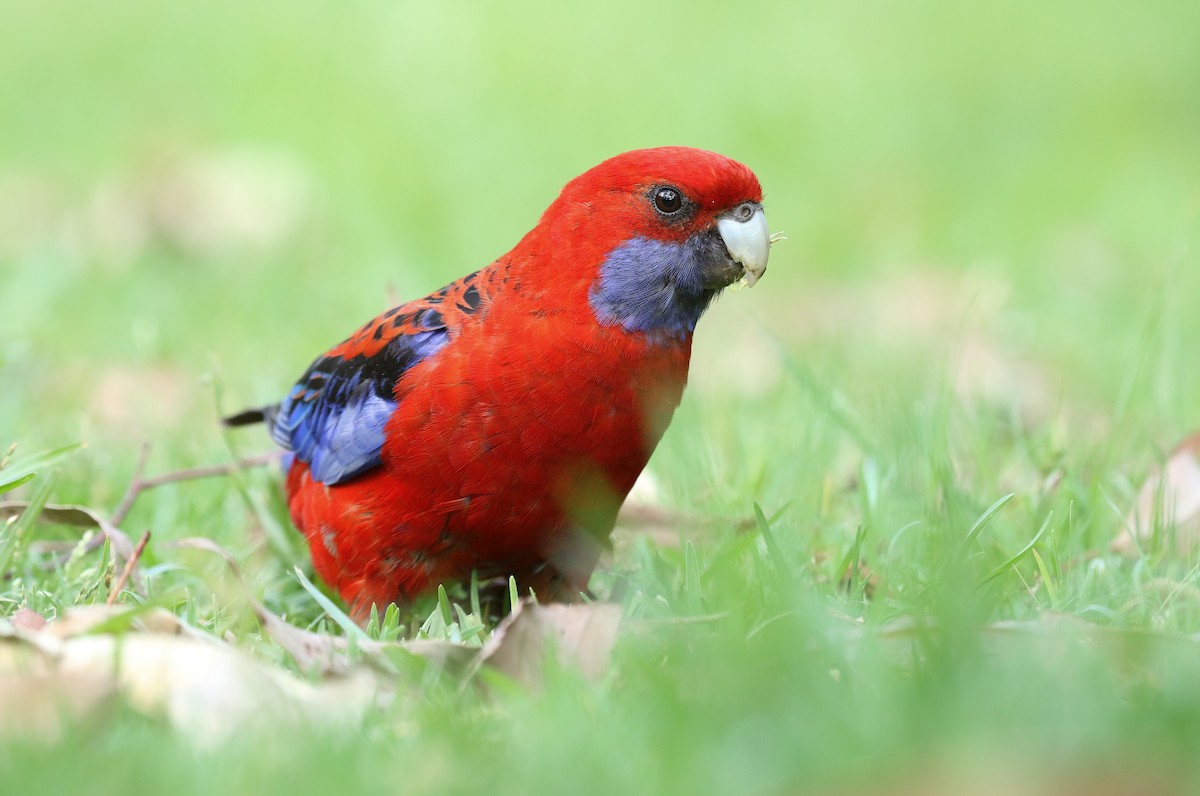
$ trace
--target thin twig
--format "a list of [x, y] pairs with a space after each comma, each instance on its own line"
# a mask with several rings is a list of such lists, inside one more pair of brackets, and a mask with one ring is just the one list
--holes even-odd
[[119, 525], [129, 513], [141, 492], [161, 486], [182, 481], [230, 475], [242, 470], [267, 465], [281, 458], [282, 452], [272, 452], [244, 458], [232, 463], [221, 465], [193, 468], [170, 472], [149, 478], [143, 478], [145, 454], [149, 450], [147, 445], [143, 450], [143, 456], [135, 472], [134, 478], [111, 519], [112, 524]]
[[[283, 456], [283, 452], [272, 452], [244, 458], [228, 464], [185, 469], [166, 473], [149, 478], [143, 478], [144, 467], [150, 446], [144, 445], [134, 473], [134, 477], [121, 501], [109, 522], [109, 526], [116, 527], [125, 519], [142, 492], [164, 485], [190, 480], [230, 475], [245, 469], [264, 466], [278, 460]], [[93, 552], [103, 544], [106, 535], [102, 534], [92, 538], [86, 547], [86, 552]], [[70, 553], [60, 554], [60, 565], [70, 557]]]
[[110, 519], [111, 524], [119, 526], [130, 510], [140, 490], [137, 485], [141, 483], [151, 448], [149, 442], [144, 442], [141, 447], [130, 484]]
[[257, 467], [265, 466], [278, 460], [283, 456], [283, 452], [271, 452], [251, 457], [247, 457], [228, 464], [194, 468], [170, 472], [140, 481], [139, 491], [181, 481], [221, 476], [231, 475], [242, 470]]
[[123, 570], [112, 588], [106, 601], [106, 605], [114, 605], [118, 595], [124, 588], [144, 550], [152, 532], [148, 529], [144, 533], [135, 547], [132, 554], [127, 560]]
[[[110, 520], [106, 520], [97, 512], [82, 506], [47, 506], [40, 519], [83, 527], [98, 527], [101, 532], [90, 538], [84, 548], [84, 553], [91, 553], [99, 549], [107, 539], [112, 542], [114, 555], [126, 561], [121, 585], [131, 576], [138, 588], [142, 588], [140, 575], [133, 566], [144, 547], [146, 537], [134, 548], [130, 540], [117, 526], [127, 517], [141, 493], [152, 488], [188, 480], [230, 475], [242, 470], [267, 465], [282, 458], [283, 452], [273, 452], [245, 458], [229, 464], [180, 470], [148, 478], [143, 477], [150, 449], [148, 444], [142, 446], [132, 480]], [[42, 551], [63, 550], [40, 565], [46, 570], [65, 565], [75, 553], [77, 545], [73, 544], [66, 548], [58, 548], [52, 543], [43, 543]], [[20, 514], [27, 506], [18, 502], [0, 503], [0, 519], [6, 512]], [[12, 579], [12, 571], [0, 573], [0, 580]]]

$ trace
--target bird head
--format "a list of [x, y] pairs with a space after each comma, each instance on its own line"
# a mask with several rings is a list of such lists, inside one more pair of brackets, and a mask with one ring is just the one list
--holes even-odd
[[627, 330], [677, 336], [690, 335], [702, 313], [721, 290], [739, 280], [752, 287], [766, 270], [770, 236], [762, 205], [762, 190], [753, 172], [741, 163], [712, 152], [684, 147], [666, 147], [625, 152], [596, 166], [567, 184], [541, 222], [557, 227], [555, 238], [577, 242], [563, 265], [589, 278], [589, 303], [601, 323], [623, 325]]

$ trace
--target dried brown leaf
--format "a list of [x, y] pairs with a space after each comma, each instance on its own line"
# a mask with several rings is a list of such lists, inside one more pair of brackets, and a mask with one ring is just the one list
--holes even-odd
[[219, 644], [215, 638], [186, 624], [175, 615], [162, 608], [143, 609], [112, 605], [74, 606], [59, 618], [46, 624], [39, 634], [63, 641], [98, 631], [102, 632], [113, 625], [127, 624], [129, 628], [141, 632], [169, 635], [187, 635]]
[[[326, 636], [297, 628], [270, 613], [246, 592], [265, 633], [283, 647], [314, 680], [298, 678], [282, 668], [260, 661], [237, 647], [191, 627], [166, 610], [99, 605], [74, 608], [50, 623], [31, 611], [21, 612], [8, 621], [0, 620], [0, 738], [6, 731], [35, 732], [49, 740], [59, 736], [63, 727], [90, 715], [116, 695], [141, 712], [161, 717], [201, 748], [217, 747], [246, 726], [268, 729], [282, 723], [358, 730], [367, 712], [392, 698], [398, 681], [382, 673], [394, 674], [396, 654], [416, 655], [438, 667], [472, 673], [479, 663], [479, 648], [439, 642], [387, 642]], [[204, 549], [225, 559], [241, 584], [237, 561], [212, 540], [192, 539], [179, 541], [174, 546]], [[70, 509], [67, 519], [90, 520], [91, 514]]]
[[718, 529], [735, 528], [740, 531], [755, 528], [755, 520], [751, 517], [718, 517], [674, 509], [658, 502], [657, 497], [649, 498], [631, 494], [620, 509], [612, 536], [614, 549], [620, 551], [628, 547], [636, 537], [648, 538], [655, 546], [667, 548], [679, 548], [685, 540], [695, 540], [713, 535]]
[[14, 629], [21, 632], [30, 633], [35, 633], [43, 629], [47, 625], [47, 620], [40, 614], [26, 607], [22, 607], [15, 612], [9, 619]]
[[1149, 539], [1156, 529], [1169, 532], [1177, 550], [1183, 552], [1193, 549], [1200, 540], [1200, 432], [1194, 432], [1184, 439], [1171, 453], [1162, 469], [1150, 475], [1141, 488], [1135, 506], [1126, 518], [1125, 526], [1111, 546], [1115, 551], [1127, 555], [1135, 555], [1139, 548], [1138, 542]]
[[266, 610], [264, 606], [255, 602], [253, 607], [264, 633], [289, 654], [301, 670], [311, 675], [345, 674], [351, 667], [343, 644], [340, 649], [334, 637], [305, 630], [288, 623]]
[[65, 674], [57, 668], [63, 645], [59, 640], [30, 629], [35, 623], [27, 615], [40, 616], [28, 610], [26, 616], [19, 620], [16, 614], [7, 624], [0, 622], [0, 739], [15, 737], [33, 737], [48, 741], [57, 740], [67, 725], [77, 723], [107, 704], [117, 691], [116, 679], [95, 673]]
[[547, 655], [554, 654], [560, 666], [575, 668], [590, 680], [599, 680], [607, 670], [622, 617], [622, 609], [618, 605], [597, 603], [572, 605], [554, 604], [543, 606], [527, 600], [519, 603], [515, 610], [497, 627], [492, 637], [480, 652], [478, 660], [528, 687], [538, 687], [543, 682]]
[[119, 636], [107, 634], [85, 635], [72, 638], [64, 644], [59, 671], [65, 675], [98, 674], [115, 677], [121, 692], [133, 707], [152, 716], [162, 716], [196, 743], [205, 748], [225, 741], [235, 728], [248, 726], [267, 729], [272, 722], [299, 719], [300, 711], [276, 680], [286, 675], [280, 670], [262, 664], [242, 652], [221, 642], [208, 643], [188, 637], [146, 633], [129, 633]]
[[[108, 537], [114, 553], [123, 562], [130, 560], [134, 551], [134, 545], [127, 535], [110, 522], [88, 507], [75, 505], [48, 504], [42, 508], [37, 520], [44, 523], [80, 528], [98, 528]], [[0, 501], [0, 521], [21, 515], [30, 505], [24, 501]]]
[[52, 741], [66, 724], [87, 716], [119, 694], [138, 711], [163, 718], [198, 746], [209, 748], [223, 743], [236, 731], [247, 726], [267, 729], [278, 723], [309, 723], [312, 727], [342, 726], [352, 731], [387, 692], [373, 672], [365, 666], [319, 682], [304, 681], [275, 666], [264, 663], [228, 644], [185, 625], [165, 611], [151, 611], [133, 619], [138, 628], [120, 634], [101, 632], [107, 624], [127, 618], [116, 608], [97, 606], [47, 624], [43, 631], [30, 633], [16, 630], [0, 635], [0, 734], [31, 731]]
[[[212, 553], [223, 559], [232, 571], [262, 628], [263, 633], [286, 651], [302, 671], [311, 676], [348, 675], [354, 671], [356, 664], [350, 657], [350, 644], [346, 638], [317, 633], [297, 627], [272, 613], [252, 595], [242, 579], [240, 568], [232, 554], [210, 539], [194, 537], [174, 541], [163, 547], [197, 549]], [[398, 651], [418, 656], [443, 669], [458, 672], [466, 670], [478, 654], [478, 647], [446, 642], [425, 641], [387, 642], [359, 639], [355, 643], [357, 653], [363, 661], [379, 671], [394, 673], [389, 654]]]
[[48, 671], [38, 672], [5, 673], [0, 679], [0, 738], [23, 737], [34, 737], [50, 742], [58, 739], [66, 726], [72, 726], [93, 715], [113, 702], [117, 693], [117, 685], [113, 678], [88, 672], [70, 673]]
[[480, 652], [479, 647], [460, 643], [432, 640], [394, 641], [388, 642], [364, 639], [355, 639], [353, 656], [350, 642], [345, 636], [333, 636], [309, 631], [291, 624], [267, 611], [261, 604], [254, 602], [254, 609], [264, 633], [289, 654], [300, 669], [311, 675], [349, 675], [366, 663], [374, 670], [390, 674], [396, 673], [392, 655], [398, 653], [418, 656], [435, 667], [451, 673], [461, 674], [468, 671]]

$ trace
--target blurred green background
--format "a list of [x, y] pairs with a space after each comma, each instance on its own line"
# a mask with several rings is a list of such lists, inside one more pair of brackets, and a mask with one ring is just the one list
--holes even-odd
[[[507, 251], [568, 178], [612, 154], [635, 147], [680, 143], [718, 150], [752, 165], [766, 188], [770, 222], [791, 239], [774, 251], [770, 281], [752, 296], [727, 298], [713, 316], [754, 318], [816, 363], [841, 346], [910, 349], [878, 315], [953, 343], [973, 324], [999, 323], [994, 343], [1042, 365], [1050, 394], [1112, 400], [1142, 324], [1164, 311], [1179, 315], [1181, 341], [1198, 327], [1183, 303], [1197, 288], [1193, 255], [1200, 170], [1200, 9], [1187, 1], [1136, 6], [1017, 2], [989, 8], [941, 2], [706, 4], [254, 4], [50, 3], [4, 5], [0, 86], [0, 245], [5, 427], [26, 441], [104, 438], [114, 414], [194, 446], [213, 429], [198, 379], [214, 372], [237, 398], [263, 400], [277, 394], [318, 351], [385, 305], [387, 285], [403, 298], [421, 295]], [[702, 329], [699, 372], [728, 367]], [[872, 381], [869, 349], [850, 384]], [[1176, 374], [1179, 394], [1196, 394], [1190, 374]]]
[[[1047, 611], [1185, 635], [1200, 631], [1191, 560], [1162, 548], [1151, 564], [1118, 561], [1105, 552], [1146, 473], [1199, 421], [1200, 261], [1200, 4], [1186, 0], [1125, 4], [1070, 1], [973, 4], [936, 0], [849, 2], [380, 3], [0, 2], [0, 441], [32, 450], [86, 440], [53, 497], [108, 507], [119, 499], [142, 442], [152, 441], [151, 470], [226, 460], [217, 414], [279, 398], [312, 357], [395, 300], [420, 296], [508, 251], [570, 177], [625, 149], [674, 143], [709, 148], [746, 162], [761, 178], [771, 229], [787, 232], [758, 288], [722, 298], [701, 324], [686, 403], [652, 463], [665, 503], [715, 517], [744, 517], [761, 502], [810, 596], [799, 613], [758, 597], [761, 574], [727, 564], [732, 530], [697, 538], [711, 610], [802, 619], [765, 648], [774, 662], [740, 650], [687, 665], [669, 685], [641, 681], [630, 696], [589, 694], [583, 701], [646, 743], [683, 732], [662, 761], [633, 755], [632, 769], [659, 790], [680, 782], [716, 792], [792, 792], [810, 765], [820, 783], [917, 759], [955, 734], [1020, 738], [1014, 758], [1101, 760], [1113, 750], [1185, 749], [1200, 721], [1195, 707], [1164, 708], [1195, 690], [1195, 664], [1114, 692], [1115, 663], [1085, 657], [1073, 682], [1039, 651], [983, 666], [948, 643], [938, 669], [911, 681], [877, 660], [860, 668], [860, 701], [801, 681], [826, 671], [820, 654], [850, 655], [819, 618], [830, 608], [882, 622], [929, 613], [978, 621], [1034, 618]], [[1014, 576], [991, 592], [940, 590], [936, 565], [986, 507], [1007, 491], [1018, 495], [963, 583], [970, 586], [1028, 541], [1051, 509], [1057, 518], [1039, 548], [1063, 573], [1052, 597]], [[207, 484], [144, 499], [133, 517], [164, 536], [201, 534], [246, 546], [246, 506], [227, 486]], [[872, 528], [865, 560], [885, 578], [876, 601], [838, 591], [838, 566], [861, 524]], [[511, 706], [516, 724], [556, 750], [554, 728], [576, 719], [574, 690], [557, 702]], [[505, 730], [440, 716], [427, 717], [444, 763], [455, 733], [481, 741]], [[757, 682], [714, 706], [676, 690], [741, 671]], [[597, 788], [624, 782], [601, 762], [633, 753], [610, 737], [587, 760]], [[684, 565], [677, 548], [649, 554], [634, 543], [616, 570], [654, 556], [677, 581]], [[962, 767], [1018, 779], [1019, 761], [986, 758]], [[534, 746], [500, 747], [509, 765], [540, 759]], [[912, 520], [934, 529], [911, 544], [896, 541]], [[242, 453], [269, 447], [251, 431], [233, 438]], [[743, 628], [717, 636], [716, 650], [745, 645]], [[1178, 587], [1163, 601], [1140, 590], [1163, 579]], [[409, 764], [425, 759], [420, 740], [406, 740]], [[815, 704], [823, 711], [806, 725], [795, 716]], [[631, 662], [626, 679], [657, 671]], [[953, 782], [958, 762], [933, 777]]]

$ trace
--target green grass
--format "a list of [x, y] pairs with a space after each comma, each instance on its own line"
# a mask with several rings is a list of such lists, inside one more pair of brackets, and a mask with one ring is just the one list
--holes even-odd
[[[666, 505], [701, 518], [654, 537], [625, 536], [592, 585], [601, 597], [617, 592], [629, 616], [609, 674], [599, 685], [556, 671], [538, 694], [497, 686], [485, 694], [420, 677], [357, 733], [280, 728], [206, 753], [129, 709], [76, 728], [50, 747], [21, 737], [0, 743], [0, 790], [42, 792], [890, 793], [1199, 791], [1200, 597], [1195, 558], [1157, 535], [1134, 561], [1108, 552], [1144, 478], [1200, 419], [1197, 234], [1200, 230], [1200, 6], [1180, 0], [1126, 8], [1069, 1], [981, 6], [923, 0], [913, 3], [671, 3], [438, 5], [54, 3], [0, 5], [0, 373], [0, 444], [19, 443], [9, 474], [37, 453], [84, 441], [86, 446], [20, 488], [22, 496], [113, 510], [128, 484], [143, 441], [152, 443], [148, 473], [221, 462], [269, 448], [261, 433], [221, 434], [218, 414], [278, 397], [313, 356], [399, 296], [419, 296], [507, 251], [568, 178], [619, 150], [671, 142], [709, 147], [746, 161], [764, 182], [771, 228], [787, 231], [760, 286], [722, 298], [701, 324], [686, 401], [651, 464]], [[305, 557], [285, 518], [274, 472], [257, 471], [147, 491], [122, 527], [135, 538], [149, 527], [146, 598], [204, 629], [275, 657], [219, 558], [166, 543], [203, 535], [232, 551], [258, 599], [300, 625], [341, 632], [291, 572]], [[14, 576], [0, 583], [0, 615], [27, 606], [49, 615], [106, 598], [107, 556], [101, 549], [46, 572], [33, 542], [76, 540], [79, 531], [31, 524], [0, 536]], [[244, 200], [238, 219], [271, 219], [289, 202], [298, 210], [262, 232], [188, 227]], [[431, 599], [407, 623], [440, 612]], [[228, 172], [235, 187], [203, 187]]]

